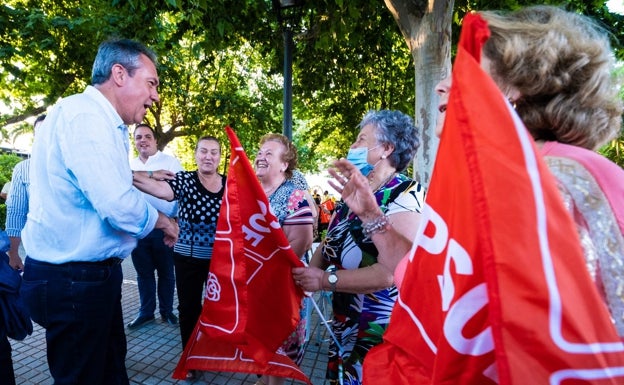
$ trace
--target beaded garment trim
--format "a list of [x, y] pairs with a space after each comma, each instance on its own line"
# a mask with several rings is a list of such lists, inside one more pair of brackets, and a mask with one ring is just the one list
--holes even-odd
[[584, 167], [577, 162], [568, 158], [547, 156], [545, 158], [547, 165], [558, 181], [558, 186], [564, 200], [565, 205], [574, 218], [584, 252], [587, 266], [593, 279], [603, 286], [607, 304], [615, 323], [619, 335], [624, 337], [624, 239], [608, 201], [593, 177]]

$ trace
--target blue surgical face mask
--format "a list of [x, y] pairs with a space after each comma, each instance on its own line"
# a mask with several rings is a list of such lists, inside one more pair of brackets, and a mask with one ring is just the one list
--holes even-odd
[[369, 151], [377, 147], [377, 146], [370, 149], [363, 147], [349, 149], [346, 159], [356, 166], [360, 170], [364, 176], [368, 176], [374, 168], [375, 167], [367, 162], [367, 156]]

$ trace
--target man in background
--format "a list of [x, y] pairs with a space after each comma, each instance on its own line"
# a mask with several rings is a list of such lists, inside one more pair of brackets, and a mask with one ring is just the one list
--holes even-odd
[[[156, 307], [156, 292], [157, 290], [159, 308], [162, 321], [174, 325], [178, 323], [178, 318], [173, 313], [173, 306], [175, 283], [173, 256], [173, 248], [166, 245], [163, 241], [164, 234], [162, 230], [156, 229], [144, 238], [139, 240], [137, 246], [132, 252], [132, 261], [136, 271], [140, 301], [140, 307], [139, 312], [135, 319], [128, 324], [128, 329], [135, 329], [153, 320]], [[166, 170], [176, 173], [183, 170], [181, 164], [175, 157], [165, 154], [158, 149], [154, 130], [148, 124], [138, 124], [134, 131], [134, 143], [139, 155], [130, 161], [130, 166], [133, 171], [149, 171]], [[144, 194], [145, 199], [159, 211], [170, 217], [175, 217], [177, 213], [177, 202], [158, 199], [149, 194]], [[158, 276], [158, 285], [156, 285], [155, 269]]]
[[[26, 159], [16, 164], [13, 170], [12, 175], [10, 191], [6, 203], [6, 231], [10, 240], [10, 248], [7, 253], [9, 257], [9, 265], [15, 269], [19, 270], [23, 270], [23, 262], [22, 258], [24, 254], [23, 247], [21, 243], [21, 232], [25, 225], [28, 212], [28, 203], [30, 179], [29, 178], [29, 169], [30, 159]], [[36, 133], [37, 128], [44, 120], [46, 115], [42, 114], [36, 118], [33, 127], [33, 133]]]

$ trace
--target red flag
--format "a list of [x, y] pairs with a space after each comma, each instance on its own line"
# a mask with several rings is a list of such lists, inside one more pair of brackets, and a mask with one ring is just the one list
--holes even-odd
[[255, 373], [295, 378], [310, 383], [308, 379], [292, 360], [278, 350], [297, 325], [303, 293], [294, 283], [291, 272], [292, 267], [303, 265], [291, 248], [275, 216], [271, 213], [266, 196], [238, 139], [231, 128], [226, 127], [231, 146], [231, 157], [226, 187], [220, 211], [211, 264], [201, 316], [176, 368], [173, 377], [182, 380], [190, 369]]
[[622, 384], [624, 380], [624, 349], [606, 307], [588, 273], [574, 224], [564, 207], [555, 183], [526, 130], [495, 84], [479, 66], [480, 46], [487, 36], [487, 25], [479, 15], [467, 15], [464, 21], [461, 41], [454, 67], [446, 120], [420, 230], [383, 343], [368, 352], [364, 367], [364, 382], [378, 384], [562, 384]]

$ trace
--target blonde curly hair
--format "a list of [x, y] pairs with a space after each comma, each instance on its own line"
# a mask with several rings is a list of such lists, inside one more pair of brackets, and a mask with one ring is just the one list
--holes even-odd
[[515, 101], [516, 110], [529, 131], [536, 140], [553, 140], [594, 150], [620, 134], [622, 115], [622, 101], [618, 95], [620, 84], [614, 72], [615, 61], [606, 31], [589, 18], [552, 6], [534, 6], [508, 13], [493, 11], [479, 12], [489, 25], [491, 36], [484, 46], [483, 53], [491, 62], [491, 75], [504, 92], [515, 89], [522, 95]]

